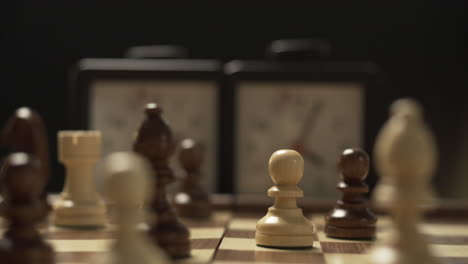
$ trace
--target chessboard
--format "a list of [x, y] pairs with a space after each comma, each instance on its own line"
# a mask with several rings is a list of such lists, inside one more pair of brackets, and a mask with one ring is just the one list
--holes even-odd
[[[257, 246], [254, 239], [256, 223], [266, 212], [268, 205], [263, 205], [244, 203], [240, 205], [223, 205], [218, 207], [210, 220], [197, 220], [181, 219], [189, 227], [191, 235], [191, 257], [179, 259], [173, 263], [279, 263], [356, 264], [366, 263], [368, 251], [378, 240], [350, 240], [329, 238], [323, 233], [325, 211], [323, 206], [312, 207], [307, 206], [304, 213], [315, 226], [316, 230], [315, 241], [312, 248], [296, 249], [277, 249]], [[38, 228], [44, 237], [55, 249], [58, 264], [95, 264], [100, 262], [93, 262], [108, 253], [112, 245], [118, 227], [111, 223], [107, 227], [99, 229], [74, 229], [57, 227], [43, 222]], [[463, 207], [459, 211], [459, 217], [456, 209], [434, 213], [423, 222], [420, 227], [430, 243], [430, 247], [443, 264], [468, 264], [468, 225], [467, 208]], [[389, 235], [391, 231], [391, 223], [386, 215], [379, 215], [377, 239]], [[4, 232], [5, 226], [3, 222], [0, 229], [0, 234]]]
[[[370, 240], [354, 240], [336, 239], [327, 237], [323, 231], [324, 223], [324, 214], [313, 214], [308, 216], [316, 228], [316, 235], [313, 247], [305, 249], [277, 249], [260, 247], [255, 244], [255, 229], [258, 218], [238, 216], [234, 216], [229, 223], [228, 227], [214, 258], [214, 263], [306, 263], [329, 264], [357, 264], [366, 263], [369, 251], [376, 241]], [[442, 263], [459, 264], [468, 262], [468, 225], [464, 222], [452, 222], [448, 220], [440, 221], [425, 222], [421, 227], [430, 242], [434, 254], [439, 257]], [[390, 231], [390, 221], [385, 217], [379, 218], [378, 238], [388, 235]]]
[[[99, 264], [98, 260], [103, 258], [111, 249], [118, 227], [112, 220], [106, 227], [100, 228], [68, 228], [55, 226], [51, 224], [51, 219], [38, 225], [39, 231], [45, 240], [55, 249], [57, 264]], [[213, 258], [225, 232], [227, 224], [231, 218], [231, 212], [224, 210], [219, 210], [214, 213], [211, 219], [202, 221], [184, 219], [184, 223], [189, 228], [191, 236], [191, 257], [175, 261], [175, 263], [209, 263]], [[7, 225], [0, 217], [0, 238], [3, 234]], [[141, 229], [145, 230], [146, 226], [142, 224]]]

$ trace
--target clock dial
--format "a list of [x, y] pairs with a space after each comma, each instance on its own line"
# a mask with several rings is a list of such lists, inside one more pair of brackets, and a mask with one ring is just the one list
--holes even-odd
[[[137, 131], [144, 117], [143, 109], [145, 104], [155, 102], [162, 106], [164, 116], [171, 128], [175, 139], [178, 143], [182, 139], [189, 137], [201, 143], [205, 149], [204, 161], [201, 169], [203, 174], [202, 185], [207, 191], [213, 191], [216, 185], [215, 178], [217, 161], [216, 156], [217, 129], [216, 125], [217, 115], [216, 107], [217, 87], [215, 82], [205, 81], [146, 81], [100, 80], [92, 83], [90, 94], [90, 129], [100, 130], [103, 135], [103, 156], [116, 151], [130, 151]], [[184, 174], [177, 160], [177, 153], [175, 153], [170, 162], [176, 177]]]
[[299, 186], [305, 191], [306, 196], [329, 198], [338, 196], [336, 189], [338, 178], [336, 167], [337, 159], [344, 148], [361, 147], [362, 141], [363, 95], [364, 90], [359, 84], [349, 83], [316, 83], [243, 81], [237, 87], [236, 125], [237, 131], [236, 152], [236, 169], [237, 189], [239, 193], [250, 194], [264, 194], [272, 185], [268, 172], [268, 161], [272, 153], [279, 149], [295, 149], [303, 156], [305, 168], [303, 178]]

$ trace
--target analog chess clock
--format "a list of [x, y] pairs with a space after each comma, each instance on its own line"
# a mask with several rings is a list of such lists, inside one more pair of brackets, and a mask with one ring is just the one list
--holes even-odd
[[[209, 192], [216, 189], [218, 127], [217, 122], [218, 118], [217, 114], [220, 67], [218, 62], [205, 60], [168, 60], [106, 59], [84, 59], [79, 62], [74, 81], [72, 109], [74, 123], [70, 124], [80, 129], [100, 130], [102, 134], [102, 148], [104, 157], [113, 152], [131, 150], [136, 133], [144, 117], [144, 108], [147, 103], [155, 102], [162, 107], [164, 115], [172, 130], [174, 138], [177, 142], [189, 137], [204, 146], [205, 152], [204, 162], [202, 166], [203, 180], [202, 186]], [[176, 176], [180, 176], [182, 171], [175, 152], [170, 162]]]
[[271, 154], [280, 149], [293, 149], [300, 153], [304, 161], [304, 176], [300, 185], [306, 196], [318, 198], [338, 198], [339, 192], [335, 189], [338, 180], [337, 161], [342, 151], [348, 148], [362, 148], [364, 143], [365, 97], [373, 72], [373, 68], [365, 64], [343, 64], [330, 62], [293, 64], [282, 62], [271, 62], [235, 61], [227, 65], [226, 69], [235, 101], [233, 114], [234, 124], [233, 165], [235, 191], [240, 194], [264, 194], [271, 184], [268, 174], [268, 161]]

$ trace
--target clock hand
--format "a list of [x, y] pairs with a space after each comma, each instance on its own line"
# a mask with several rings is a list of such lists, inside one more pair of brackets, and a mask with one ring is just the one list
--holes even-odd
[[311, 131], [315, 126], [317, 122], [319, 114], [321, 111], [323, 105], [322, 102], [315, 102], [310, 108], [307, 114], [304, 122], [297, 139], [293, 143], [291, 147], [303, 155], [310, 158], [312, 162], [319, 166], [323, 165], [323, 159], [317, 154], [311, 151], [307, 151], [305, 148], [305, 143], [306, 139], [310, 134]]
[[301, 129], [298, 137], [298, 141], [306, 142], [305, 141], [306, 137], [310, 134], [311, 130], [315, 127], [316, 123], [317, 123], [318, 117], [323, 107], [323, 106], [322, 102], [315, 102], [310, 108], [308, 112], [305, 120]]

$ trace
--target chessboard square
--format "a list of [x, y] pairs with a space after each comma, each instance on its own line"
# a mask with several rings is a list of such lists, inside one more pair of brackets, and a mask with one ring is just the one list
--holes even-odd
[[322, 254], [318, 252], [304, 251], [297, 250], [292, 252], [288, 251], [287, 252], [275, 251], [259, 251], [237, 250], [233, 250], [219, 249], [216, 255], [216, 261], [229, 261], [229, 263], [234, 262], [246, 262], [253, 263], [251, 262], [270, 263], [304, 263], [325, 264]]
[[455, 245], [468, 245], [468, 236], [447, 236], [431, 235], [427, 235], [428, 242], [431, 244], [436, 244]]
[[98, 252], [109, 251], [113, 243], [113, 239], [95, 239], [91, 240], [87, 239], [61, 240], [54, 239], [50, 240], [45, 240], [53, 247], [56, 252]]
[[430, 245], [431, 250], [435, 253], [433, 254], [440, 257], [457, 257], [468, 258], [468, 245]]
[[354, 239], [335, 238], [329, 237], [323, 232], [317, 232], [317, 236], [319, 241], [322, 242], [326, 242], [345, 243], [372, 243], [376, 241], [372, 240]]
[[191, 242], [191, 249], [216, 249], [219, 243], [220, 239], [216, 238], [205, 238], [203, 239], [191, 239], [190, 244]]
[[187, 218], [181, 217], [180, 219], [187, 227], [192, 228], [201, 228], [218, 227], [222, 227], [224, 228], [232, 215], [232, 213], [228, 211], [215, 211], [210, 219], [197, 219]]
[[442, 258], [438, 258], [441, 263], [446, 264], [464, 264], [468, 263], [468, 258], [450, 257], [440, 257]]
[[83, 239], [113, 239], [116, 233], [115, 228], [95, 229], [75, 229], [59, 228], [54, 226], [50, 226], [52, 227], [41, 229], [40, 231], [41, 235], [46, 239], [60, 239], [64, 240]]
[[233, 238], [243, 238], [254, 239], [255, 237], [255, 231], [253, 230], [238, 230], [232, 229], [234, 230], [228, 230], [224, 236], [224, 238], [230, 237]]
[[320, 242], [321, 246], [322, 252], [326, 254], [329, 253], [352, 254], [363, 254], [367, 252], [373, 245], [372, 243], [346, 243], [324, 242]]
[[256, 230], [256, 226], [258, 219], [254, 219], [246, 218], [248, 219], [238, 218], [234, 218], [229, 224], [228, 229], [248, 230]]
[[93, 260], [98, 259], [103, 259], [109, 253], [107, 252], [57, 252], [56, 255], [56, 263], [59, 264], [87, 264], [92, 263]]
[[224, 228], [218, 227], [220, 228], [190, 228], [190, 231], [191, 239], [196, 239], [215, 238], [221, 238], [224, 232]]
[[[245, 262], [241, 261], [215, 261], [211, 263], [215, 264], [245, 264]], [[256, 261], [255, 264], [270, 264], [273, 263], [269, 261], [267, 262]]]
[[327, 264], [360, 264], [367, 263], [368, 261], [369, 256], [364, 254], [350, 254], [328, 253], [323, 255], [325, 259]]
[[427, 235], [442, 236], [463, 236], [468, 237], [468, 225], [452, 224], [422, 224], [421, 227], [422, 232]]
[[188, 258], [177, 259], [172, 263], [176, 264], [183, 264], [208, 263], [212, 258], [215, 251], [215, 248], [211, 249], [192, 249], [191, 252], [191, 256]]
[[225, 237], [220, 245], [219, 249], [228, 250], [254, 251], [263, 251], [274, 252], [274, 251], [278, 252], [296, 254], [299, 252], [304, 253], [304, 252], [313, 253], [321, 253], [320, 243], [318, 241], [314, 241], [313, 247], [309, 248], [301, 249], [288, 249], [274, 248], [257, 246], [255, 239], [235, 238], [229, 238]]

